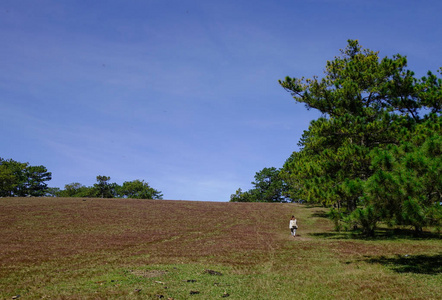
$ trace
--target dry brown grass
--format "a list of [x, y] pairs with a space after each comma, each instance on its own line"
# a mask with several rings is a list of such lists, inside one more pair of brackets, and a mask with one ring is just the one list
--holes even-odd
[[15, 267], [71, 257], [92, 256], [105, 252], [110, 257], [142, 257], [145, 263], [156, 263], [193, 261], [208, 256], [213, 262], [234, 263], [244, 263], [241, 253], [263, 252], [283, 246], [280, 241], [286, 237], [287, 215], [291, 210], [290, 205], [260, 203], [253, 205], [245, 203], [227, 203], [117, 199], [45, 198], [10, 198], [1, 200], [0, 231], [0, 263], [5, 266]]

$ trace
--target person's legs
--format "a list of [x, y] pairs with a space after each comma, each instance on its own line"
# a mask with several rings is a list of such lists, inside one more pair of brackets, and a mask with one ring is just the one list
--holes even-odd
[[296, 234], [296, 229], [293, 229], [293, 235], [295, 238]]

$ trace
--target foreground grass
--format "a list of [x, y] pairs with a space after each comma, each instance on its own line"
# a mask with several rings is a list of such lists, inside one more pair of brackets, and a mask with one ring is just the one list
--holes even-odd
[[[361, 298], [368, 299], [440, 299], [442, 282], [442, 244], [439, 236], [417, 239], [405, 236], [398, 238], [385, 237], [369, 240], [353, 238], [346, 234], [337, 234], [332, 231], [332, 224], [325, 218], [323, 209], [292, 204], [232, 203], [114, 199], [0, 198], [0, 299], [10, 299], [19, 295], [24, 299], [50, 298], [55, 299], [104, 299], [108, 298], [139, 299], [290, 299], [294, 298], [311, 299]], [[289, 237], [288, 220], [292, 214], [296, 215], [300, 227], [297, 238]]]

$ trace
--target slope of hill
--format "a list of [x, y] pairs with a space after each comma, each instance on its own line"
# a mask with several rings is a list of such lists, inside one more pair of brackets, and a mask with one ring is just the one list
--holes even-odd
[[[201, 202], [161, 200], [56, 198], [2, 198], [0, 202], [0, 297], [7, 299], [19, 295], [25, 298], [133, 298], [210, 299], [228, 296], [232, 299], [279, 299], [295, 297], [306, 298], [407, 298], [435, 299], [440, 296], [442, 280], [441, 260], [442, 248], [440, 239], [380, 238], [374, 240], [352, 239], [346, 234], [332, 233], [332, 224], [326, 219], [322, 208], [290, 204]], [[288, 226], [289, 218], [293, 214], [297, 217], [299, 226], [297, 238], [291, 237]]]

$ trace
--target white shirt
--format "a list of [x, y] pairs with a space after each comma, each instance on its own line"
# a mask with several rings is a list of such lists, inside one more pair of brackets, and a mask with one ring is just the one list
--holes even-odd
[[290, 220], [289, 227], [290, 229], [295, 226], [297, 225], [297, 221], [295, 218], [294, 220]]

